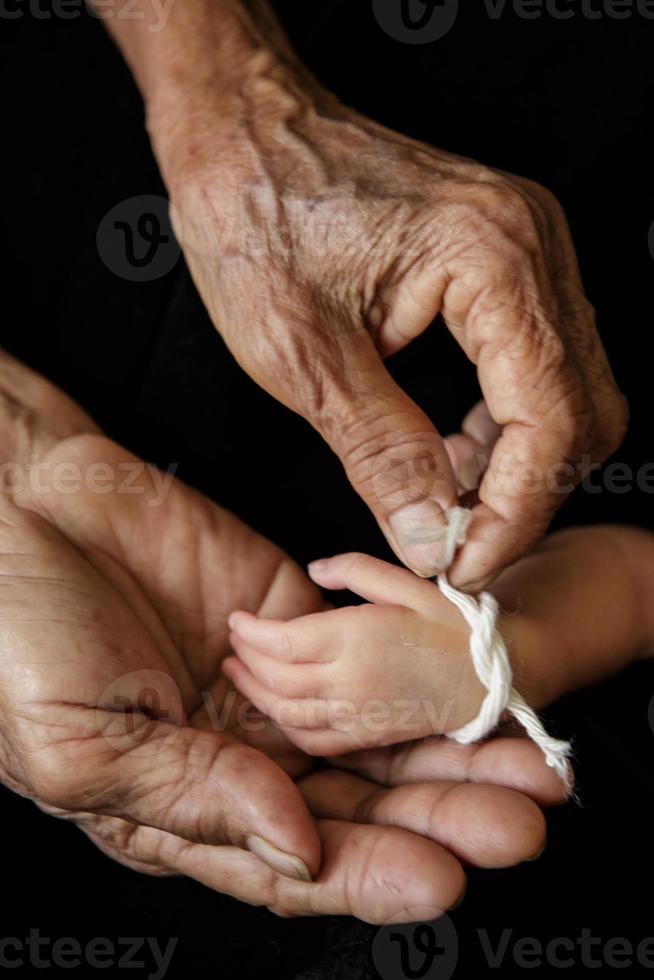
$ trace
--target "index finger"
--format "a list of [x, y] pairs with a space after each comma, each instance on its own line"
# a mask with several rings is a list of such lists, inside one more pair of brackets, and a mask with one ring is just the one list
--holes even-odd
[[[486, 339], [478, 350], [478, 375], [488, 409], [502, 431], [493, 448], [488, 466], [481, 483], [468, 538], [449, 574], [454, 586], [477, 592], [502, 569], [513, 562], [542, 538], [553, 516], [583, 476], [584, 458], [600, 449], [597, 440], [598, 420], [596, 408], [573, 350], [559, 337], [554, 328], [528, 312], [502, 308], [502, 343]], [[494, 312], [484, 330], [485, 337], [493, 333]], [[604, 460], [605, 452], [595, 462]]]
[[480, 867], [496, 868], [511, 866], [534, 857], [542, 851], [545, 840], [545, 823], [543, 813], [536, 803], [523, 794], [497, 786], [441, 780], [408, 784], [371, 792], [371, 782], [350, 773], [327, 769], [305, 777], [299, 785], [315, 816], [342, 819], [352, 819], [377, 825], [401, 827], [442, 844], [462, 860]]
[[547, 766], [543, 754], [533, 742], [521, 737], [496, 737], [484, 742], [468, 745], [461, 745], [445, 737], [424, 740], [404, 745], [361, 751], [330, 760], [330, 764], [355, 772], [385, 786], [398, 786], [403, 784], [436, 780], [477, 783], [489, 783], [518, 791], [528, 796], [541, 806], [549, 806], [563, 803], [567, 796], [566, 787], [552, 768]]

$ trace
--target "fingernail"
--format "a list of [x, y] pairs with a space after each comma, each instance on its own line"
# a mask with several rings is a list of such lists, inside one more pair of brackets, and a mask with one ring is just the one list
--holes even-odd
[[389, 517], [389, 524], [402, 558], [408, 566], [423, 577], [433, 576], [442, 571], [445, 551], [444, 539], [447, 527], [447, 522], [443, 511], [434, 501], [420, 501], [406, 506]]
[[484, 466], [477, 455], [473, 455], [462, 463], [459, 469], [457, 476], [459, 486], [464, 493], [467, 493], [478, 488], [481, 477], [484, 471]]
[[314, 572], [318, 573], [323, 570], [327, 567], [327, 560], [317, 560], [308, 564], [307, 568], [310, 574]]
[[235, 620], [236, 612], [233, 612], [229, 614], [227, 622], [230, 629], [234, 630], [234, 624]]
[[307, 882], [312, 882], [311, 875], [306, 865], [302, 859], [279, 849], [264, 839], [256, 835], [249, 835], [246, 839], [246, 848], [273, 870], [287, 877]]

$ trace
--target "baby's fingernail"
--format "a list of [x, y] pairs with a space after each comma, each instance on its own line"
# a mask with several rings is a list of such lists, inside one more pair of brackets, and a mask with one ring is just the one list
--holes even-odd
[[473, 455], [462, 463], [460, 467], [457, 475], [459, 487], [463, 493], [467, 493], [478, 488], [481, 478], [484, 471], [484, 466], [478, 455]]
[[234, 632], [239, 633], [239, 628], [243, 626], [242, 621], [243, 611], [233, 611], [228, 617], [227, 623], [230, 629]]
[[326, 568], [328, 564], [326, 560], [317, 560], [308, 564], [307, 568], [310, 574], [314, 573], [318, 573], [322, 571]]
[[307, 882], [312, 880], [311, 875], [304, 861], [300, 858], [279, 849], [261, 837], [252, 834], [247, 837], [246, 842], [247, 849], [273, 870], [287, 877]]
[[390, 527], [405, 564], [423, 577], [433, 576], [442, 571], [445, 552], [444, 538], [447, 527], [447, 522], [444, 512], [435, 502], [427, 500], [408, 505], [395, 513], [388, 519]]

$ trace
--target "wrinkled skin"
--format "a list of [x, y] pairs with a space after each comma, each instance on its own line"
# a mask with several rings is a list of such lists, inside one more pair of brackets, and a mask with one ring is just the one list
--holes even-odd
[[[212, 503], [175, 480], [157, 507], [151, 471], [143, 470], [134, 484], [143, 494], [61, 489], [62, 463], [86, 475], [98, 461], [115, 469], [135, 457], [95, 432], [90, 422], [41, 380], [37, 396], [19, 418], [20, 438], [4, 438], [5, 451], [20, 445], [40, 466], [37, 492], [26, 481], [2, 496], [2, 579], [0, 685], [3, 708], [0, 756], [3, 782], [49, 812], [76, 822], [106, 853], [129, 866], [155, 874], [186, 873], [216, 889], [285, 914], [349, 913], [378, 922], [417, 906], [446, 909], [459, 899], [465, 884], [460, 858], [485, 866], [509, 865], [534, 855], [544, 846], [544, 821], [539, 805], [560, 801], [562, 790], [531, 746], [517, 739], [499, 739], [475, 749], [424, 743], [348, 757], [340, 764], [352, 770], [309, 773], [312, 763], [257, 715], [225, 714], [226, 732], [211, 720], [233, 698], [219, 668], [228, 651], [227, 615], [235, 607], [283, 618], [322, 608], [322, 599], [304, 574], [276, 548]], [[311, 883], [278, 874], [243, 847], [251, 831], [303, 859], [315, 878]], [[33, 416], [36, 409], [58, 430], [56, 438]], [[137, 696], [144, 688], [152, 695], [144, 704]], [[283, 770], [299, 781], [299, 791]]]
[[[177, 119], [171, 102], [150, 105], [150, 131], [171, 194], [173, 220], [192, 274], [213, 321], [244, 370], [270, 393], [310, 421], [339, 456], [353, 485], [371, 508], [393, 548], [409, 567], [427, 577], [441, 568], [443, 511], [480, 483], [471, 534], [450, 573], [453, 584], [476, 590], [540, 539], [553, 514], [582, 475], [582, 455], [597, 463], [617, 447], [625, 430], [627, 409], [613, 379], [580, 278], [574, 249], [562, 209], [551, 193], [534, 183], [436, 149], [386, 129], [346, 107], [322, 89], [296, 77], [272, 55], [261, 50], [252, 55], [239, 85], [225, 90], [212, 78], [183, 101], [185, 115]], [[420, 335], [439, 313], [477, 370], [484, 398], [462, 423], [462, 431], [443, 442], [432, 422], [391, 379], [382, 360]]]

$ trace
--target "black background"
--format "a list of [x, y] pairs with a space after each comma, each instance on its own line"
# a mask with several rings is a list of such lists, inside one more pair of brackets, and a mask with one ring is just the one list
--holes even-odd
[[[181, 260], [170, 274], [152, 283], [132, 284], [112, 274], [97, 256], [96, 230], [104, 214], [119, 201], [138, 194], [164, 193], [144, 132], [141, 104], [129, 75], [98, 22], [85, 15], [69, 21], [26, 14], [11, 22], [0, 17], [2, 92], [2, 293], [0, 342], [78, 399], [115, 439], [162, 465], [178, 462], [178, 473], [287, 548], [299, 561], [352, 548], [387, 554], [372, 519], [347, 485], [337, 462], [308, 426], [262, 393], [234, 364], [204, 313]], [[279, 0], [277, 6], [299, 50], [318, 76], [348, 103], [403, 132], [545, 183], [560, 197], [569, 215], [585, 279], [618, 380], [632, 403], [632, 432], [616, 457], [635, 468], [654, 459], [651, 434], [652, 272], [647, 232], [654, 218], [652, 115], [654, 88], [654, 22], [641, 19], [522, 20], [507, 8], [500, 20], [490, 20], [481, 4], [468, 3], [447, 37], [425, 47], [398, 44], [380, 30], [367, 0]], [[452, 916], [460, 941], [459, 975], [487, 975], [475, 930], [485, 927], [494, 939], [507, 927], [515, 937], [578, 937], [585, 926], [600, 938], [654, 936], [651, 893], [654, 862], [652, 819], [654, 736], [648, 724], [648, 705], [654, 693], [654, 670], [644, 665], [552, 708], [548, 716], [559, 735], [574, 737], [581, 802], [549, 813], [549, 849], [540, 861], [504, 872], [471, 871], [468, 898]], [[217, 895], [189, 881], [149, 879], [110, 863], [73, 827], [42, 815], [32, 804], [2, 790], [3, 891], [0, 936], [26, 936], [31, 927], [50, 937], [139, 936], [180, 937], [170, 974], [241, 978], [376, 978], [370, 954], [375, 928], [347, 919], [284, 920]], [[445, 431], [451, 431], [477, 395], [473, 371], [439, 322], [390, 364], [395, 375]], [[574, 494], [557, 524], [621, 521], [651, 524], [651, 495], [634, 490], [626, 493]]]

